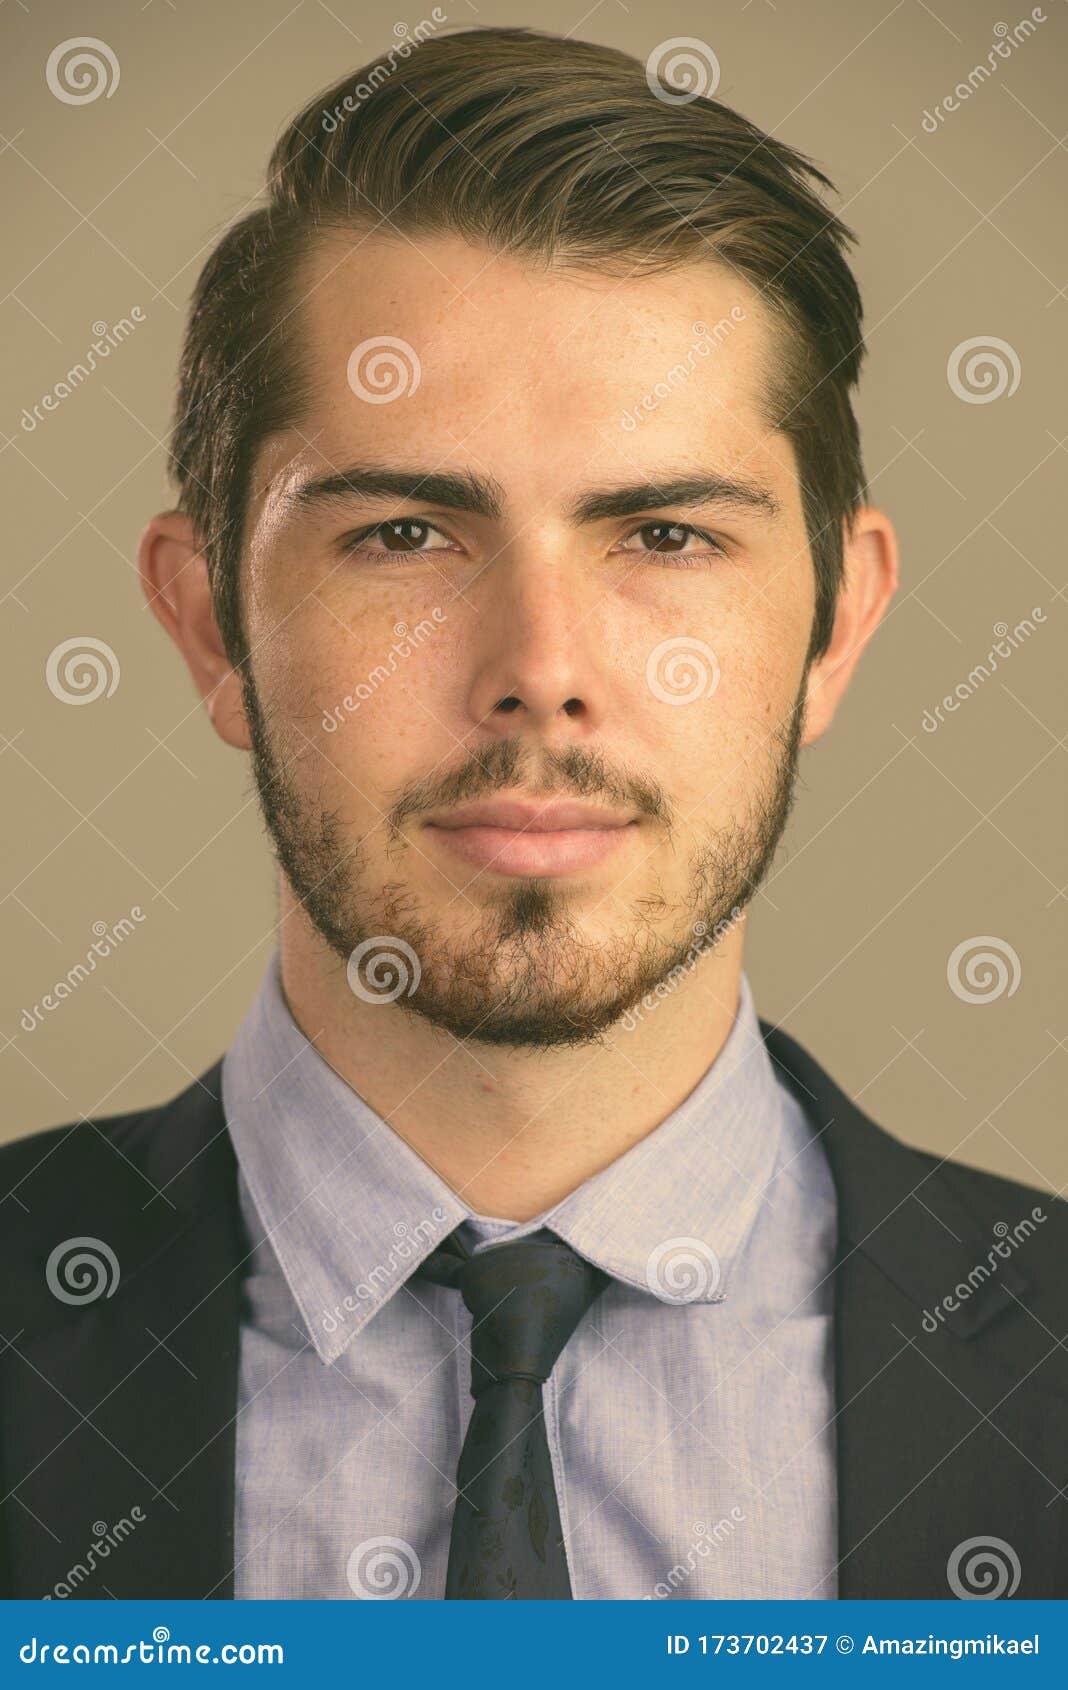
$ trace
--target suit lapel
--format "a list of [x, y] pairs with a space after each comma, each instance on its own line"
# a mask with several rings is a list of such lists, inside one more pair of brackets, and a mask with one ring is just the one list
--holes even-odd
[[1054, 1433], [1063, 1416], [1063, 1401], [1038, 1388], [1038, 1374], [1055, 1341], [1020, 1309], [1028, 1285], [1015, 1260], [977, 1286], [974, 1278], [955, 1312], [932, 1313], [988, 1256], [994, 1237], [964, 1208], [939, 1164], [886, 1135], [862, 1113], [804, 1051], [779, 1030], [764, 1028], [769, 1052], [819, 1132], [836, 1182], [840, 1246], [834, 1275], [840, 1597], [949, 1599], [982, 1589], [981, 1580], [1005, 1578], [1017, 1597], [1053, 1597], [1060, 1510], [1052, 1505], [1066, 1478], [1065, 1453]]
[[[218, 1065], [168, 1107], [136, 1119], [128, 1135], [110, 1137], [84, 1125], [66, 1136], [19, 1187], [26, 1243], [3, 1323], [7, 1336], [22, 1327], [5, 1356], [4, 1470], [16, 1504], [15, 1596], [224, 1597], [232, 1596], [235, 1418], [243, 1240], [237, 1211], [234, 1157], [221, 1110]], [[80, 1304], [66, 1303], [47, 1288], [47, 1259], [55, 1245], [74, 1238], [105, 1242], [120, 1267], [114, 1292]], [[80, 1282], [53, 1269], [69, 1290]]]

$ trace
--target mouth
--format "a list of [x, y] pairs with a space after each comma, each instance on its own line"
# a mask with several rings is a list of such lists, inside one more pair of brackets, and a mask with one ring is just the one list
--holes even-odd
[[426, 834], [447, 853], [488, 872], [512, 876], [558, 877], [594, 866], [619, 850], [639, 825], [633, 814], [590, 804], [495, 799], [452, 809], [430, 819], [425, 826]]

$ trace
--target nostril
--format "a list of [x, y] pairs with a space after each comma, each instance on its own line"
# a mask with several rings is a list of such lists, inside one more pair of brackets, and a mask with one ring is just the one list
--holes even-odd
[[[522, 707], [522, 700], [515, 695], [508, 695], [498, 700], [494, 708], [499, 712], [510, 714]], [[580, 698], [572, 697], [565, 701], [561, 708], [570, 717], [580, 714], [584, 707]]]

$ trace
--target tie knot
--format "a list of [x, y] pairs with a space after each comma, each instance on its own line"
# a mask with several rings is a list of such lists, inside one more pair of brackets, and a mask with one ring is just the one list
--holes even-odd
[[[447, 1278], [459, 1288], [472, 1318], [472, 1394], [477, 1397], [481, 1390], [503, 1379], [518, 1378], [543, 1383], [587, 1310], [608, 1281], [609, 1277], [546, 1229], [515, 1242], [493, 1246], [467, 1258]], [[439, 1277], [430, 1263], [430, 1277]]]

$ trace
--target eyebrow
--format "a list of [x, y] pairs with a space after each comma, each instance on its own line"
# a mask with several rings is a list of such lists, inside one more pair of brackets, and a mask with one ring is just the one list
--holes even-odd
[[[356, 465], [339, 472], [305, 482], [285, 495], [284, 503], [291, 511], [309, 512], [350, 503], [355, 499], [374, 500], [392, 498], [418, 500], [439, 507], [492, 519], [500, 519], [505, 505], [504, 489], [492, 478], [469, 472], [411, 471]], [[584, 492], [573, 501], [566, 513], [572, 524], [581, 525], [615, 517], [624, 517], [665, 506], [701, 506], [714, 504], [743, 511], [759, 511], [773, 519], [781, 515], [781, 502], [771, 490], [757, 482], [727, 477], [712, 470], [623, 484]]]

